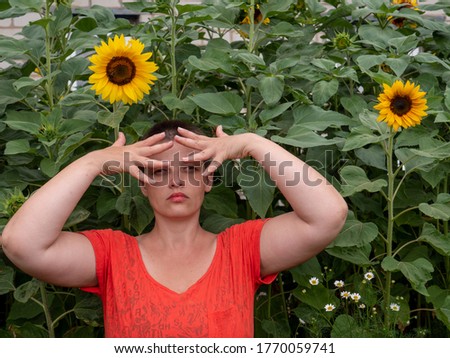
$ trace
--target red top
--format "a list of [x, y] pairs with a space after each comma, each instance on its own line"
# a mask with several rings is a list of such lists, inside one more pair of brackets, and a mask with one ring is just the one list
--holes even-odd
[[179, 294], [162, 285], [150, 276], [142, 259], [136, 238], [119, 231], [107, 230], [94, 230], [82, 232], [90, 241], [95, 251], [98, 286], [81, 289], [98, 294], [103, 302], [105, 333], [106, 337], [254, 337], [254, 294], [261, 284], [269, 284], [275, 279], [276, 273], [261, 279], [260, 274], [260, 234], [264, 220], [255, 220], [233, 226], [218, 235], [215, 255], [206, 273], [183, 293]]

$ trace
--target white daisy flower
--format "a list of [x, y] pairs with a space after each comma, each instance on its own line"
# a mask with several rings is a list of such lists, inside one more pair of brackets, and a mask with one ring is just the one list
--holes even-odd
[[319, 283], [319, 279], [316, 277], [312, 277], [309, 279], [309, 283], [312, 285], [318, 285]]
[[340, 293], [341, 297], [341, 298], [348, 299], [351, 295], [351, 293], [347, 291], [344, 291]]
[[332, 304], [326, 304], [324, 307], [325, 311], [330, 312], [334, 310], [335, 308], [336, 307]]
[[342, 280], [336, 280], [334, 283], [335, 287], [342, 288], [344, 285], [344, 281]]
[[393, 311], [398, 312], [400, 309], [400, 305], [399, 305], [395, 303], [391, 303], [390, 305], [390, 309]]
[[358, 293], [351, 293], [350, 296], [353, 301], [358, 302], [361, 298], [360, 294]]
[[376, 276], [372, 273], [374, 272], [369, 271], [365, 273], [364, 276], [365, 279], [370, 281], [371, 280]]
[[361, 304], [358, 306], [360, 309], [364, 309], [366, 307], [365, 304]]

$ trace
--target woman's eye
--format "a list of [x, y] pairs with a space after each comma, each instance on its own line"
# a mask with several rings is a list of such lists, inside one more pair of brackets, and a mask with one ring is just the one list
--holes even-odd
[[154, 175], [163, 175], [168, 172], [167, 171], [166, 169], [158, 169], [156, 170], [155, 170], [151, 173]]
[[186, 172], [195, 172], [200, 169], [199, 168], [198, 166], [193, 165], [191, 166], [183, 166], [181, 169]]

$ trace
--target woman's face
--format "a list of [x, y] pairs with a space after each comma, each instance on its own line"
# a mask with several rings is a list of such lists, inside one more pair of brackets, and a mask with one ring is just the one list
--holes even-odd
[[172, 147], [162, 153], [153, 156], [152, 159], [159, 160], [168, 164], [165, 167], [148, 172], [149, 177], [153, 180], [152, 184], [146, 183], [142, 190], [144, 195], [147, 196], [156, 216], [161, 215], [166, 217], [181, 218], [188, 217], [194, 215], [198, 216], [204, 197], [205, 192], [211, 191], [211, 186], [208, 181], [208, 178], [201, 176], [204, 169], [201, 162], [184, 162], [180, 159], [187, 157], [195, 151], [192, 149], [175, 143]]

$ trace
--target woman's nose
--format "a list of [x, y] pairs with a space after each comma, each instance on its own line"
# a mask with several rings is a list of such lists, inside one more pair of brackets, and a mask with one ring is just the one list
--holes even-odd
[[179, 167], [175, 167], [170, 171], [169, 180], [169, 186], [172, 187], [177, 187], [184, 186], [184, 181], [180, 176], [180, 172]]

